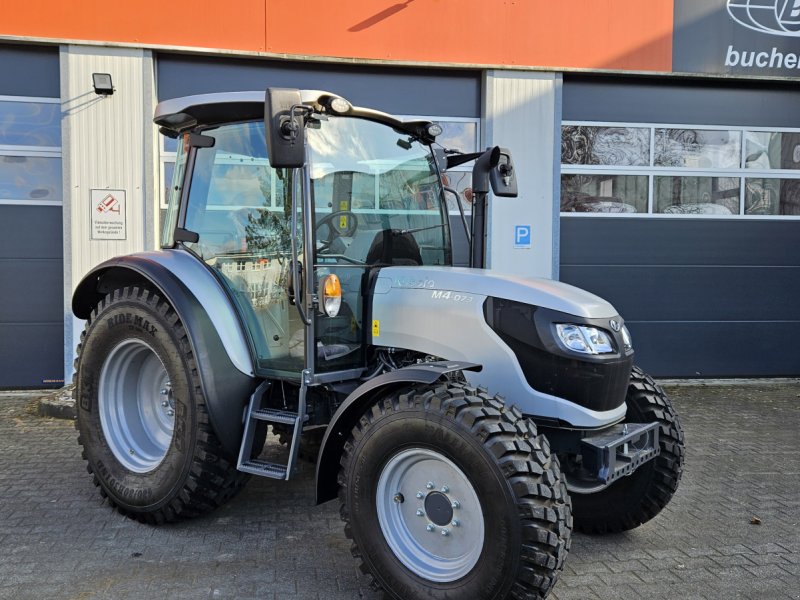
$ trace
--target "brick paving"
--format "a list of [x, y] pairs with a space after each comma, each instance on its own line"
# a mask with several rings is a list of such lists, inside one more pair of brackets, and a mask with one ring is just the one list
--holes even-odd
[[[254, 479], [240, 496], [210, 516], [174, 525], [155, 527], [138, 524], [113, 512], [94, 489], [80, 457], [72, 422], [36, 416], [34, 395], [0, 393], [0, 599], [61, 598], [79, 600], [162, 598], [310, 599], [377, 599], [383, 596], [370, 590], [351, 558], [335, 503], [313, 507], [313, 467], [302, 464], [300, 477], [287, 483]], [[598, 537], [575, 535], [565, 571], [551, 599], [800, 599], [800, 383], [763, 385], [675, 387], [668, 388], [683, 419], [687, 446], [686, 470], [679, 492], [666, 510], [652, 522], [626, 534]]]

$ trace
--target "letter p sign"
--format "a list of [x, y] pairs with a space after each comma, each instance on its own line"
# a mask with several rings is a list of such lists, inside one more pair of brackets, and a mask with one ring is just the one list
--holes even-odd
[[514, 248], [531, 248], [531, 225], [515, 225]]

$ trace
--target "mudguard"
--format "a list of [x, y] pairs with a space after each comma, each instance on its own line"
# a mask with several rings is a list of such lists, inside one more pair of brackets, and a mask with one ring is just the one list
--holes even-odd
[[220, 284], [199, 260], [187, 252], [175, 250], [128, 255], [112, 259], [97, 266], [83, 278], [73, 294], [72, 308], [76, 318], [87, 319], [100, 300], [109, 292], [120, 287], [146, 283], [158, 289], [169, 302], [178, 315], [185, 328], [197, 364], [211, 424], [223, 447], [234, 457], [238, 454], [243, 432], [243, 410], [257, 384], [254, 376], [252, 359], [236, 312]]
[[347, 397], [334, 414], [323, 438], [317, 462], [316, 473], [316, 503], [319, 504], [337, 498], [337, 477], [339, 469], [339, 461], [346, 441], [353, 427], [368, 405], [379, 396], [386, 395], [411, 383], [432, 384], [448, 373], [467, 370], [479, 371], [481, 366], [474, 363], [455, 361], [443, 361], [417, 364], [386, 373], [370, 380], [360, 386]]

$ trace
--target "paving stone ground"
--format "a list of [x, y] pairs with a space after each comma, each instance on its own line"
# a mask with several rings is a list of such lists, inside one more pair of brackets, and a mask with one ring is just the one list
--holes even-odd
[[[101, 499], [84, 468], [72, 422], [36, 416], [34, 394], [0, 393], [0, 598], [13, 600], [59, 598], [78, 600], [165, 598], [306, 599], [313, 600], [382, 598], [357, 571], [334, 503], [313, 507], [313, 467], [304, 464], [299, 478], [287, 483], [253, 479], [242, 494], [210, 516], [162, 528], [140, 525], [117, 514]], [[584, 599], [800, 599], [800, 384], [674, 387], [668, 389], [682, 418], [686, 433], [687, 455], [684, 478], [675, 499], [658, 518], [632, 532], [595, 538], [576, 534], [565, 571], [551, 596], [555, 600]]]

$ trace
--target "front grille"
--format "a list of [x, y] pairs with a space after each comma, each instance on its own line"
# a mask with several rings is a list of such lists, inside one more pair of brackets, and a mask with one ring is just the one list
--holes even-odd
[[[569, 401], [594, 411], [607, 411], [618, 407], [624, 403], [633, 362], [633, 354], [595, 355], [586, 359], [571, 355], [557, 344], [553, 336], [554, 323], [561, 322], [596, 325], [592, 321], [509, 300], [489, 298], [484, 309], [487, 322], [490, 326], [515, 354], [528, 384], [534, 389]], [[619, 347], [622, 340], [615, 338]]]

